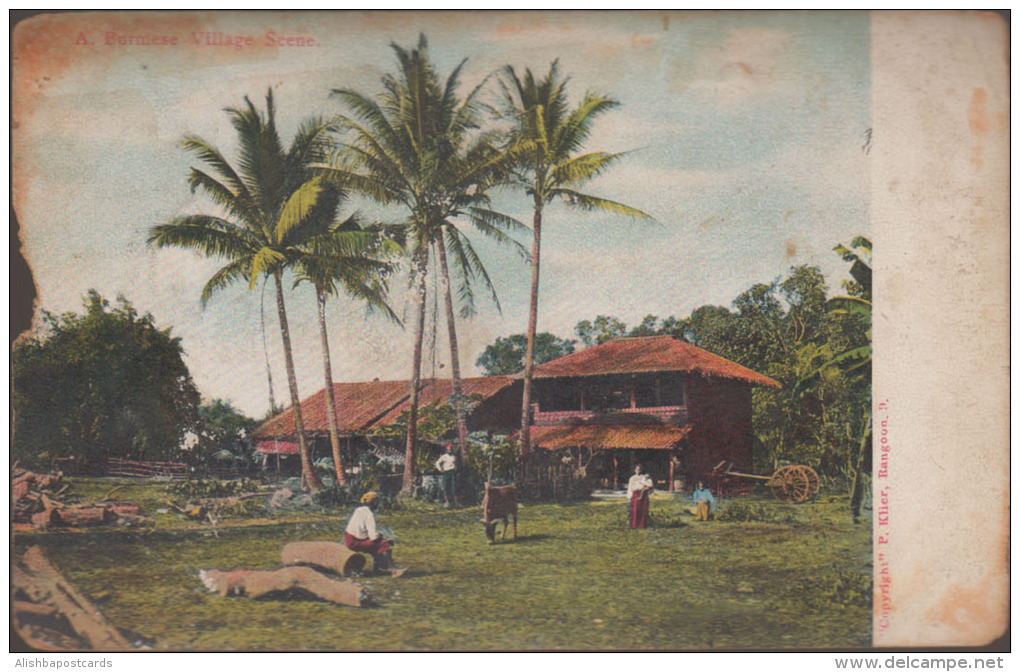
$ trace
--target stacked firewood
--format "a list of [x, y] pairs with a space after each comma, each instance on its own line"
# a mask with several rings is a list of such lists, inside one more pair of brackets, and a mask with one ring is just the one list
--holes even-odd
[[53, 527], [79, 527], [109, 524], [136, 524], [150, 520], [141, 514], [140, 506], [132, 502], [110, 500], [113, 490], [99, 502], [71, 505], [64, 502], [62, 498], [69, 486], [63, 482], [63, 473], [50, 474], [33, 472], [16, 466], [12, 471], [12, 517], [16, 526], [43, 530]]

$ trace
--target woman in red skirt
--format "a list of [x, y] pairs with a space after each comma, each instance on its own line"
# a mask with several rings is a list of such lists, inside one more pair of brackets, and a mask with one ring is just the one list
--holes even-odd
[[647, 527], [648, 520], [649, 496], [654, 485], [650, 477], [646, 474], [642, 474], [642, 464], [636, 464], [634, 468], [634, 475], [628, 480], [629, 519], [630, 527], [643, 529]]

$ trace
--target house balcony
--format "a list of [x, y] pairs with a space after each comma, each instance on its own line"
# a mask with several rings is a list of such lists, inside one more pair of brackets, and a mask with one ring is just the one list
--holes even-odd
[[679, 424], [686, 422], [687, 416], [686, 408], [682, 406], [664, 406], [662, 407], [643, 407], [619, 409], [609, 409], [602, 411], [582, 411], [578, 410], [560, 411], [550, 411], [542, 412], [534, 409], [532, 422], [534, 426], [560, 425], [586, 421], [598, 418], [610, 418], [621, 419], [630, 416], [639, 416], [653, 417], [664, 423]]

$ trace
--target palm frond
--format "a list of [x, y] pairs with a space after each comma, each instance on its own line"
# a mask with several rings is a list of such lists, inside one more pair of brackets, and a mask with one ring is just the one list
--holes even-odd
[[229, 259], [238, 259], [250, 255], [259, 242], [249, 232], [229, 221], [216, 217], [205, 215], [192, 215], [172, 219], [166, 223], [152, 227], [147, 238], [147, 244], [160, 248], [176, 247], [198, 251], [208, 256]]
[[872, 305], [870, 301], [859, 297], [833, 297], [826, 302], [826, 306], [829, 312], [837, 314], [856, 314], [865, 318], [870, 322], [872, 314]]
[[245, 107], [227, 109], [231, 122], [237, 133], [240, 173], [246, 185], [264, 213], [275, 213], [281, 207], [285, 197], [287, 177], [284, 155], [275, 126], [275, 108], [273, 104], [272, 89], [268, 90], [266, 98], [267, 113], [264, 118], [249, 98], [245, 97]]
[[287, 260], [285, 255], [279, 251], [270, 247], [262, 247], [252, 256], [248, 268], [247, 275], [249, 279], [249, 290], [254, 288], [258, 278], [262, 275], [271, 273], [279, 269]]
[[552, 152], [561, 160], [580, 149], [589, 136], [591, 127], [596, 117], [618, 106], [618, 102], [609, 98], [587, 93], [579, 106], [570, 113], [563, 124], [556, 129], [552, 143]]
[[560, 187], [552, 190], [550, 196], [562, 196], [570, 206], [579, 208], [586, 211], [603, 211], [616, 213], [635, 218], [653, 220], [654, 218], [638, 209], [610, 200], [581, 193], [574, 190]]
[[319, 116], [304, 120], [300, 125], [287, 153], [286, 164], [293, 169], [299, 169], [313, 163], [320, 163], [327, 160], [333, 145], [329, 135], [338, 128], [340, 122], [339, 118], [326, 119]]
[[251, 202], [246, 190], [239, 194], [234, 193], [230, 188], [202, 170], [193, 168], [189, 171], [188, 182], [193, 194], [199, 188], [215, 203], [223, 208], [233, 216], [241, 220], [249, 227], [259, 227], [260, 215], [255, 204]]
[[186, 136], [180, 143], [182, 148], [195, 154], [200, 160], [208, 165], [226, 181], [228, 190], [240, 197], [251, 198], [245, 185], [234, 169], [216, 148], [204, 140], [196, 136]]
[[[511, 228], [515, 231], [531, 231], [526, 226], [514, 219], [501, 213], [479, 208], [470, 208], [465, 213], [470, 220], [475, 229], [501, 246], [507, 246], [514, 250], [523, 261], [530, 263], [531, 259], [531, 252], [518, 241], [505, 233], [506, 229]], [[508, 226], [505, 220], [512, 220], [513, 226]]]
[[553, 167], [550, 173], [550, 185], [569, 187], [582, 185], [601, 174], [626, 155], [622, 153], [594, 152], [589, 154], [579, 155]]
[[204, 308], [215, 292], [228, 286], [239, 280], [248, 280], [246, 269], [246, 260], [242, 259], [238, 259], [230, 263], [217, 271], [206, 284], [203, 289], [201, 295], [201, 303]]
[[488, 273], [482, 261], [474, 249], [469, 239], [454, 227], [447, 225], [445, 238], [450, 249], [455, 250], [455, 257], [462, 282], [459, 292], [464, 300], [460, 312], [461, 317], [468, 317], [474, 314], [474, 297], [471, 283], [473, 278], [480, 278], [488, 291], [498, 312], [502, 313], [501, 304], [494, 286]]
[[291, 194], [284, 206], [274, 232], [275, 244], [282, 244], [291, 233], [295, 229], [302, 224], [317, 205], [324, 190], [323, 181], [321, 177], [313, 177], [298, 188]]

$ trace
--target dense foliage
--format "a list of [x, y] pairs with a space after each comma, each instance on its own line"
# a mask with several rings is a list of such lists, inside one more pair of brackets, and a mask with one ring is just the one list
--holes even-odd
[[251, 457], [253, 447], [249, 434], [257, 422], [234, 408], [230, 402], [220, 399], [204, 400], [198, 410], [199, 422], [194, 443], [188, 451], [190, 460], [195, 463], [208, 462], [209, 460], [239, 458], [247, 459]]
[[[482, 367], [486, 375], [492, 376], [517, 374], [523, 370], [527, 338], [525, 334], [514, 334], [504, 338], [500, 337], [486, 347], [476, 362], [478, 366]], [[576, 341], [559, 338], [547, 331], [536, 335], [534, 349], [534, 363], [539, 364], [573, 353], [575, 349]]]
[[43, 311], [40, 332], [17, 343], [12, 352], [14, 421], [13, 458], [27, 465], [48, 468], [53, 457], [76, 457], [88, 468], [99, 468], [107, 457], [138, 459], [168, 459], [178, 454], [186, 433], [197, 427], [200, 397], [182, 357], [181, 339], [172, 336], [169, 329], [158, 329], [151, 314], [141, 314], [122, 296], [113, 307], [93, 289], [84, 297], [84, 312], [58, 315]]
[[[870, 311], [844, 309], [839, 298], [829, 298], [826, 281], [817, 267], [803, 265], [791, 268], [786, 277], [770, 283], [756, 283], [735, 298], [731, 308], [709, 305], [698, 307], [686, 317], [646, 315], [634, 329], [614, 316], [602, 315], [578, 322], [574, 331], [586, 346], [598, 345], [616, 337], [666, 335], [684, 340], [779, 381], [782, 389], [756, 388], [753, 393], [756, 469], [767, 474], [784, 464], [809, 464], [828, 480], [846, 484], [869, 465], [862, 461], [861, 443], [870, 422]], [[850, 251], [840, 245], [835, 250], [848, 261], [854, 262], [853, 281], [844, 284], [849, 294], [870, 298], [870, 269]], [[868, 240], [855, 238], [855, 246]], [[862, 352], [868, 357], [862, 364]]]

